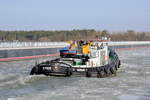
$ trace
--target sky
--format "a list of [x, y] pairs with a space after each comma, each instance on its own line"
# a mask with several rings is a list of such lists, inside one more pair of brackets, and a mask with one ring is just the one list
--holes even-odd
[[150, 31], [150, 0], [0, 0], [0, 30], [62, 30], [83, 29], [90, 29], [103, 30], [105, 29], [111, 31], [124, 31], [128, 30], [143, 31]]

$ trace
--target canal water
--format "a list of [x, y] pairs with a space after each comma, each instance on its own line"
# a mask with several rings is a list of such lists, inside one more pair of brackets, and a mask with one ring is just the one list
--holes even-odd
[[34, 76], [30, 76], [29, 74], [32, 67], [35, 63], [36, 61], [39, 62], [49, 59], [54, 59], [54, 57], [52, 58], [47, 58], [45, 59], [43, 58], [31, 60], [18, 61], [8, 62], [0, 62], [0, 100], [150, 100], [150, 48], [139, 48], [141, 49], [131, 50], [125, 50], [117, 51], [122, 63], [121, 67], [116, 76], [113, 76], [105, 78], [98, 78], [76, 77], [55, 77], [49, 76], [49, 77], [42, 75]]

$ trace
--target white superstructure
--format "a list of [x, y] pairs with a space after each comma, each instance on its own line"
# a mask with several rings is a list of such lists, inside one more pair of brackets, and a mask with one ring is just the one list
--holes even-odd
[[94, 42], [90, 47], [90, 52], [88, 56], [89, 57], [88, 61], [86, 61], [85, 65], [79, 65], [81, 64], [73, 66], [74, 67], [79, 67], [83, 68], [88, 67], [97, 67], [102, 66], [108, 64], [108, 44], [106, 43], [98, 42]]

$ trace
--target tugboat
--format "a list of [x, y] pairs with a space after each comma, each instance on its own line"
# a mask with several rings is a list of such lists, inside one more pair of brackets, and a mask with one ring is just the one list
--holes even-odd
[[60, 50], [60, 57], [55, 59], [43, 62], [35, 65], [32, 69], [30, 73], [30, 75], [34, 75], [43, 74], [49, 76], [67, 76], [65, 77], [74, 76], [81, 76], [92, 77], [96, 77], [100, 78], [107, 77], [111, 75], [115, 75], [117, 71], [121, 64], [118, 56], [115, 51], [108, 47], [108, 42], [104, 41], [104, 42], [95, 41], [97, 42], [91, 42], [80, 41], [72, 43], [71, 43], [70, 47], [66, 48]]

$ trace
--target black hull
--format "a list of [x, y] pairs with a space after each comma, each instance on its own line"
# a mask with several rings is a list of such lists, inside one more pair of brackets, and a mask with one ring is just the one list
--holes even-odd
[[78, 76], [93, 77], [97, 77], [101, 78], [106, 77], [113, 75], [115, 75], [117, 71], [120, 66], [120, 60], [118, 59], [114, 59], [112, 62], [106, 65], [102, 66], [94, 67], [87, 68], [83, 68], [77, 67], [79, 68], [72, 67], [68, 64], [66, 64], [62, 62], [60, 63], [65, 65], [62, 67], [57, 68], [53, 66], [53, 62], [54, 63], [58, 62], [56, 60], [54, 61], [50, 61], [44, 62], [33, 67], [30, 73], [30, 75], [36, 75], [43, 74], [47, 76], [67, 76], [65, 77], [74, 76]]

